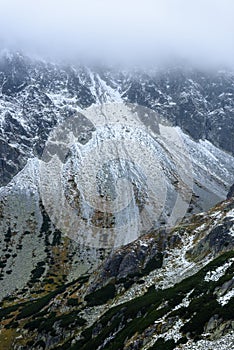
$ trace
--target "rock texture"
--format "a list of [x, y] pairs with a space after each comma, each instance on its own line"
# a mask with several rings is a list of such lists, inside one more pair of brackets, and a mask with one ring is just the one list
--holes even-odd
[[234, 184], [233, 184], [230, 189], [227, 195], [227, 199], [229, 199], [233, 197], [234, 195]]
[[171, 121], [174, 125], [178, 125], [195, 140], [206, 139], [218, 147], [234, 155], [233, 132], [234, 128], [233, 119], [234, 107], [233, 102], [234, 76], [232, 72], [222, 71], [209, 73], [183, 67], [179, 67], [148, 72], [120, 72], [115, 70], [81, 67], [60, 66], [42, 61], [36, 61], [28, 58], [19, 53], [15, 54], [1, 54], [0, 63], [0, 102], [1, 124], [0, 128], [1, 184], [6, 184], [25, 165], [28, 158], [34, 156], [40, 156], [44, 145], [50, 131], [59, 121], [63, 120], [76, 113], [77, 108], [84, 108], [96, 103], [117, 102], [124, 101], [148, 107], [154, 110]]
[[[234, 165], [234, 135], [233, 112], [234, 76], [232, 72], [223, 71], [206, 73], [197, 70], [178, 67], [148, 72], [117, 71], [112, 68], [74, 67], [58, 65], [31, 59], [19, 54], [3, 54], [0, 60], [0, 187], [0, 299], [0, 345], [5, 350], [49, 349], [112, 349], [211, 349], [229, 348], [233, 346], [233, 311], [234, 218], [233, 185], [227, 195], [228, 190], [233, 183]], [[173, 228], [168, 225], [168, 215], [172, 209], [181, 180], [175, 173], [171, 156], [166, 147], [157, 144], [167, 186], [167, 195], [163, 215], [145, 232], [140, 230], [136, 240], [115, 250], [84, 246], [74, 238], [67, 235], [55, 225], [43, 203], [39, 189], [40, 159], [50, 132], [60, 125], [78, 118], [77, 141], [80, 147], [84, 149], [97, 140], [101, 142], [96, 125], [85, 117], [84, 110], [93, 105], [129, 102], [150, 108], [166, 118], [178, 132], [190, 158], [191, 169], [186, 169], [191, 176], [193, 184], [192, 197], [184, 220]], [[113, 161], [109, 169], [104, 166], [97, 174], [98, 189], [101, 196], [115, 196], [115, 176], [126, 177], [133, 183], [136, 213], [141, 212], [147, 202], [148, 195], [144, 180], [139, 171], [125, 162], [121, 163], [122, 169]], [[76, 176], [77, 168], [77, 153], [72, 149], [64, 160], [63, 184], [68, 202], [78, 216], [82, 211], [82, 196]], [[116, 225], [116, 218], [110, 213], [104, 215], [94, 212], [84, 219], [104, 229], [109, 229]], [[153, 118], [146, 118], [143, 113], [138, 115], [141, 122], [149, 131], [156, 132], [157, 124]], [[175, 147], [174, 153], [179, 164], [183, 164], [184, 159]], [[107, 130], [104, 137], [108, 138], [114, 133]], [[229, 199], [212, 208], [218, 201], [225, 198]], [[138, 136], [139, 143], [144, 142], [143, 138]]]
[[[142, 237], [128, 246], [120, 249], [105, 259], [96, 271], [69, 282], [58, 280], [56, 284], [51, 284], [41, 270], [42, 265], [38, 264], [31, 282], [31, 288], [24, 296], [22, 292], [5, 297], [1, 304], [0, 314], [2, 318], [0, 340], [4, 349], [98, 349], [196, 349], [218, 349], [221, 343], [224, 349], [232, 347], [233, 336], [233, 301], [234, 243], [232, 239], [234, 220], [234, 201], [226, 201], [213, 208], [207, 213], [199, 214], [184, 222], [179, 226], [169, 231], [158, 230]], [[225, 233], [225, 237], [229, 239], [229, 245], [221, 239], [218, 246], [210, 237], [218, 239], [221, 231]]]

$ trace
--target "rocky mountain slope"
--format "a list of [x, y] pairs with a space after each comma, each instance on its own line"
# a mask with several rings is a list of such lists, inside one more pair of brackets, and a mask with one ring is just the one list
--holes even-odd
[[[233, 182], [233, 165], [232, 156], [234, 151], [233, 140], [233, 85], [234, 78], [233, 73], [224, 71], [205, 73], [197, 70], [178, 67], [174, 68], [144, 72], [134, 71], [119, 71], [112, 69], [63, 66], [28, 58], [20, 54], [3, 53], [0, 60], [0, 158], [0, 185], [6, 185], [26, 164], [28, 159], [41, 157], [48, 136], [55, 126], [78, 115], [81, 110], [94, 104], [131, 102], [149, 108], [168, 120], [174, 125], [180, 126], [185, 134], [182, 135], [190, 156], [194, 170], [194, 193], [195, 211], [206, 210], [220, 200], [224, 199], [229, 188]], [[145, 120], [144, 125], [150, 127], [153, 131], [153, 126]], [[90, 131], [95, 130], [95, 125], [92, 125]], [[84, 136], [80, 129], [80, 138]], [[208, 164], [212, 160], [212, 167]]]
[[234, 107], [233, 102], [233, 87], [234, 77], [233, 72], [224, 71], [214, 72], [203, 72], [196, 69], [188, 69], [184, 67], [178, 67], [145, 72], [139, 71], [120, 71], [113, 68], [109, 69], [63, 66], [28, 58], [20, 54], [2, 53], [0, 61], [0, 97], [1, 123], [0, 128], [1, 184], [6, 184], [18, 171], [22, 169], [29, 157], [41, 155], [42, 149], [50, 131], [58, 122], [67, 118], [77, 112], [77, 108], [84, 108], [96, 103], [119, 102], [124, 101], [148, 107], [154, 110], [171, 121], [174, 125], [178, 125], [195, 140], [206, 139], [216, 146], [234, 155], [233, 132], [234, 127], [233, 120]]
[[[3, 53], [0, 60], [0, 314], [1, 321], [0, 342], [2, 349], [200, 349], [233, 348], [233, 317], [230, 311], [233, 307], [233, 203], [234, 145], [233, 102], [234, 74], [226, 71], [204, 73], [197, 70], [178, 67], [144, 72], [95, 67], [74, 67], [50, 63], [16, 54]], [[114, 152], [133, 162], [121, 161], [119, 166], [113, 159], [108, 167], [104, 164], [96, 177], [100, 197], [115, 197], [118, 178], [127, 178], [133, 188], [133, 202], [115, 215], [109, 209], [101, 213], [86, 207], [82, 190], [80, 173], [87, 180], [91, 167], [84, 156], [104, 142], [108, 141], [106, 149], [108, 156]], [[41, 169], [47, 155], [46, 150], [55, 152], [48, 139], [53, 141], [53, 131], [66, 129], [67, 125], [75, 126], [76, 146], [64, 155], [61, 173], [53, 172], [55, 162], [45, 177], [43, 185], [56, 183], [54, 195], [59, 215], [54, 218], [41, 190]], [[126, 240], [113, 249], [111, 244], [85, 245], [71, 233], [74, 221], [60, 225], [58, 220], [64, 216], [63, 204], [58, 195], [58, 183], [62, 186], [66, 199], [82, 226], [81, 230], [86, 237], [87, 222], [93, 233], [98, 231], [102, 237], [120, 227]], [[160, 167], [163, 180], [163, 209], [161, 215], [155, 216], [156, 211], [150, 200], [160, 188], [152, 174], [158, 171], [156, 165]], [[138, 221], [147, 222], [146, 226], [128, 225], [131, 214]], [[118, 148], [123, 132], [131, 147]], [[181, 219], [180, 215], [186, 217], [179, 227], [172, 218]], [[83, 158], [86, 172], [79, 173]], [[159, 161], [154, 164], [150, 149]], [[228, 199], [210, 210], [218, 202], [226, 198], [228, 192]], [[164, 118], [170, 123], [165, 126], [161, 123]], [[178, 195], [182, 199], [176, 208]], [[100, 159], [93, 157], [92, 165]], [[128, 125], [123, 124], [127, 115]], [[144, 168], [135, 167], [135, 163]]]
[[[216, 206], [207, 213], [198, 214], [186, 220], [172, 230], [160, 229], [149, 233], [138, 240], [113, 252], [93, 273], [84, 275], [70, 282], [64, 282], [62, 278], [57, 280], [57, 284], [53, 283], [55, 275], [50, 279], [42, 274], [43, 264], [37, 264], [31, 280], [32, 287], [26, 295], [19, 293], [4, 298], [1, 304], [2, 327], [0, 337], [3, 349], [164, 349], [218, 349], [222, 343], [222, 349], [233, 349], [233, 293], [234, 241], [233, 235], [234, 215], [234, 203], [232, 198]], [[60, 274], [64, 273], [60, 267]]]
[[[91, 211], [87, 217], [91, 221], [91, 225], [82, 212], [77, 212], [78, 208], [76, 203], [77, 189], [74, 193], [74, 185], [79, 186], [79, 181], [71, 180], [74, 176], [74, 166], [76, 159], [76, 154], [68, 157], [65, 166], [64, 184], [69, 201], [73, 207], [76, 222], [66, 223], [65, 207], [62, 207], [62, 201], [56, 197], [58, 193], [58, 186], [56, 192], [49, 197], [55, 199], [55, 208], [59, 219], [65, 217], [59, 227], [56, 221], [56, 217], [50, 217], [48, 212], [49, 204], [42, 200], [40, 189], [40, 161], [36, 158], [29, 160], [23, 170], [15, 176], [8, 185], [0, 189], [1, 218], [0, 223], [1, 235], [0, 239], [1, 265], [1, 287], [0, 294], [1, 298], [17, 289], [26, 293], [32, 288], [31, 280], [37, 267], [42, 264], [41, 271], [41, 276], [50, 278], [54, 275], [54, 283], [63, 276], [63, 280], [70, 280], [95, 267], [103, 256], [109, 252], [115, 244], [114, 241], [106, 247], [97, 239], [96, 232], [102, 237], [109, 230], [116, 233], [119, 240], [125, 244], [141, 236], [144, 232], [137, 223], [144, 214], [143, 219], [148, 215], [146, 231], [162, 226], [174, 225], [177, 219], [188, 211], [187, 215], [209, 208], [225, 196], [227, 187], [232, 183], [233, 166], [234, 166], [233, 158], [206, 141], [195, 142], [179, 130], [178, 131], [184, 142], [187, 152], [194, 155], [189, 166], [186, 170], [188, 174], [187, 184], [184, 189], [185, 193], [181, 192], [185, 202], [179, 202], [180, 208], [176, 199], [178, 184], [182, 186], [184, 180], [171, 164], [170, 152], [164, 150], [161, 156], [161, 163], [164, 169], [163, 176], [166, 184], [165, 191], [166, 196], [162, 198], [164, 207], [161, 215], [157, 217], [154, 205], [149, 203], [144, 211], [148, 188], [141, 185], [141, 178], [133, 178], [138, 194], [134, 206], [128, 207], [119, 214], [101, 213]], [[46, 176], [45, 181], [47, 186], [48, 179], [52, 179], [51, 186], [59, 183], [60, 173], [56, 174], [52, 176]], [[85, 239], [95, 237], [95, 246], [83, 246], [82, 241], [83, 235]], [[123, 224], [117, 225], [118, 221], [125, 217], [130, 219]], [[177, 158], [177, 164], [183, 164], [183, 157]], [[131, 218], [137, 220], [136, 225], [132, 226]], [[56, 208], [56, 202], [61, 203]], [[130, 239], [126, 241], [127, 233]], [[157, 177], [154, 181], [158, 181]]]

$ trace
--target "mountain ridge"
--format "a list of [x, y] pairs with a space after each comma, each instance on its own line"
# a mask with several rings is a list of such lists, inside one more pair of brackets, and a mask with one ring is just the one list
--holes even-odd
[[[233, 115], [234, 73], [230, 72], [207, 73], [192, 69], [171, 68], [154, 72], [133, 72], [102, 68], [63, 66], [29, 58], [20, 54], [8, 54], [0, 58], [0, 244], [0, 282], [0, 315], [1, 319], [0, 340], [3, 349], [23, 350], [60, 349], [117, 349], [145, 350], [150, 349], [206, 349], [233, 348], [233, 311], [234, 223], [233, 180], [234, 168], [234, 132]], [[135, 239], [119, 247], [82, 245], [76, 237], [57, 227], [40, 191], [41, 169], [45, 148], [52, 132], [75, 120], [79, 123], [76, 132], [80, 153], [73, 147], [63, 160], [64, 171], [53, 178], [44, 178], [46, 185], [56, 183], [60, 177], [69, 204], [76, 215], [105, 231], [118, 223], [113, 213], [87, 211], [82, 217], [80, 208], [83, 204], [77, 174], [83, 149], [112, 138], [116, 144], [121, 132], [111, 130], [105, 110], [113, 117], [118, 108], [135, 113], [142, 126], [141, 132], [133, 133], [135, 143], [144, 144], [145, 140], [142, 131], [148, 130], [151, 137], [159, 125], [148, 117], [158, 115], [169, 121], [168, 128], [179, 136], [186, 154], [181, 154], [181, 149], [175, 145], [171, 148], [152, 137], [152, 144], [162, 166], [167, 193], [162, 215]], [[147, 210], [152, 211], [147, 201], [147, 187], [137, 168], [122, 161], [119, 168], [114, 162], [109, 168], [104, 166], [97, 174], [100, 195], [115, 196], [114, 179], [127, 174], [134, 188], [135, 214], [139, 215], [147, 202]], [[170, 225], [169, 215], [173, 210], [177, 190], [182, 191], [183, 176], [175, 172], [175, 164], [187, 164], [186, 171], [192, 180], [191, 201], [187, 205], [184, 217]], [[100, 107], [107, 124], [101, 129], [88, 116], [90, 111], [98, 118]], [[153, 111], [147, 116], [143, 114], [146, 109]], [[144, 152], [139, 151], [138, 157], [143, 157]], [[189, 163], [183, 161], [189, 154]], [[171, 157], [176, 154], [176, 163]], [[57, 209], [63, 208], [60, 201]], [[137, 115], [135, 106], [140, 107]], [[126, 135], [131, 134], [126, 128]]]

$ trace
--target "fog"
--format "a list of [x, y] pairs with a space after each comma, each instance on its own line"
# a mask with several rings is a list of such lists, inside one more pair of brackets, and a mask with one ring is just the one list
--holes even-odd
[[234, 66], [234, 0], [111, 0], [0, 0], [0, 47], [22, 51], [30, 54], [65, 60], [84, 60], [119, 63], [142, 64], [168, 61], [180, 58], [202, 65], [213, 66], [229, 65]]

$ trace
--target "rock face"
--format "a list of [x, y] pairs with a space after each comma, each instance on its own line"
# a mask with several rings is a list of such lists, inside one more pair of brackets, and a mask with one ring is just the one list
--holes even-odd
[[217, 146], [233, 154], [234, 150], [233, 119], [234, 108], [233, 101], [233, 73], [217, 72], [219, 73], [205, 73], [194, 70], [169, 69], [168, 71], [155, 74], [152, 76], [147, 75], [128, 78], [128, 83], [123, 97], [130, 101], [148, 106], [156, 110], [161, 114], [167, 116], [175, 125], [179, 125], [183, 130], [191, 135], [195, 140], [204, 139], [208, 140]]
[[152, 72], [118, 72], [113, 69], [93, 69], [86, 67], [78, 67], [60, 66], [42, 61], [32, 60], [20, 54], [1, 55], [0, 62], [0, 112], [1, 116], [0, 137], [0, 180], [2, 185], [7, 183], [25, 165], [28, 158], [34, 156], [40, 156], [44, 145], [50, 131], [57, 123], [73, 115], [78, 108], [85, 108], [95, 103], [118, 102], [124, 101], [148, 107], [154, 110], [171, 121], [173, 125], [178, 125], [195, 140], [206, 139], [218, 147], [234, 155], [234, 130], [233, 117], [234, 109], [233, 94], [234, 74], [230, 72], [205, 73], [194, 69], [176, 68]]
[[201, 239], [199, 243], [190, 252], [194, 259], [199, 260], [205, 256], [209, 253], [214, 254], [218, 254], [227, 250], [233, 249], [234, 242], [234, 238], [231, 233], [233, 229], [233, 203], [227, 207], [230, 211], [231, 216], [227, 215], [226, 216], [219, 225], [213, 228], [207, 233], [205, 237]]
[[59, 68], [52, 64], [48, 64], [41, 62], [34, 62], [18, 54], [0, 57], [0, 75], [1, 95], [0, 99], [1, 121], [0, 135], [1, 159], [0, 167], [1, 175], [1, 185], [8, 183], [11, 178], [25, 165], [28, 158], [41, 155], [44, 145], [52, 128], [62, 119], [71, 116], [74, 112], [72, 106], [87, 107], [96, 101], [85, 84], [80, 82], [82, 72], [78, 73], [70, 68], [64, 70]]
[[166, 232], [160, 231], [153, 237], [150, 235], [134, 242], [124, 247], [124, 249], [119, 249], [108, 256], [103, 264], [100, 272], [95, 276], [95, 280], [91, 283], [89, 291], [91, 292], [102, 287], [110, 281], [116, 284], [120, 283], [121, 280], [128, 280], [128, 283], [134, 283], [134, 281], [139, 279], [154, 269], [162, 267], [163, 257], [165, 246], [165, 242]]
[[227, 195], [227, 199], [231, 199], [234, 195], [234, 184], [233, 184], [230, 189]]

